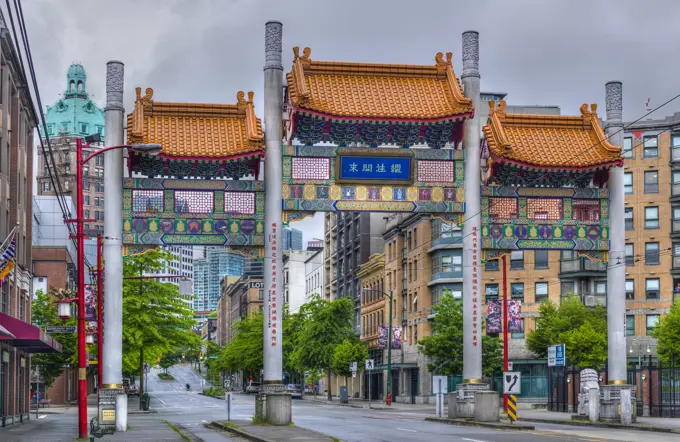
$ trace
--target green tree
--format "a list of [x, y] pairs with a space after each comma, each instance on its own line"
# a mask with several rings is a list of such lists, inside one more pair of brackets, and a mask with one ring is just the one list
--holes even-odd
[[[51, 387], [57, 377], [61, 375], [63, 366], [77, 364], [77, 333], [57, 333], [50, 335], [62, 345], [62, 353], [37, 353], [32, 355], [31, 360], [32, 364], [40, 369], [40, 378], [44, 381], [47, 388]], [[65, 322], [58, 317], [56, 301], [59, 297], [75, 298], [76, 293], [51, 288], [49, 295], [38, 289], [32, 301], [31, 312], [31, 322], [42, 329], [48, 326], [75, 326], [77, 320], [73, 317]]]
[[[425, 355], [429, 357], [428, 370], [440, 375], [455, 376], [462, 374], [463, 364], [463, 314], [462, 303], [453, 297], [449, 290], [445, 289], [445, 293], [440, 299], [440, 303], [433, 308], [434, 314], [434, 319], [432, 323], [432, 334], [418, 341], [419, 350]], [[498, 338], [482, 336], [482, 371], [485, 376], [491, 376], [502, 368], [502, 341]]]
[[328, 383], [328, 400], [332, 400], [330, 385], [333, 359], [336, 347], [353, 335], [353, 324], [354, 304], [347, 298], [342, 298], [331, 301], [324, 300], [317, 296], [313, 296], [310, 301], [302, 306], [299, 311], [301, 324], [295, 340], [295, 344], [291, 356], [291, 365], [301, 372], [308, 370], [322, 370], [326, 372]]
[[163, 355], [160, 360], [159, 365], [164, 371], [166, 374], [169, 368], [173, 366], [179, 361], [181, 356], [174, 352], [170, 352]]
[[[182, 345], [196, 345], [201, 339], [191, 330], [194, 323], [192, 308], [179, 297], [178, 287], [170, 283], [162, 283], [152, 278], [139, 278], [145, 274], [159, 274], [165, 269], [162, 261], [171, 262], [173, 258], [170, 253], [160, 250], [151, 250], [143, 254], [128, 257], [124, 262], [123, 301], [123, 361], [124, 371], [131, 373], [137, 372], [143, 378], [143, 362], [155, 362], [163, 355]], [[140, 394], [143, 394], [143, 382], [140, 382]]]
[[536, 329], [528, 334], [526, 341], [528, 349], [538, 357], [547, 358], [548, 345], [565, 344], [567, 356], [575, 366], [600, 368], [607, 358], [607, 321], [606, 312], [603, 307], [598, 305], [594, 308], [586, 307], [577, 296], [569, 295], [561, 300], [560, 306], [550, 301], [545, 301], [540, 305], [539, 316], [536, 320]]
[[259, 311], [249, 316], [238, 321], [234, 327], [234, 337], [221, 353], [218, 364], [221, 368], [229, 372], [247, 371], [259, 374], [263, 367], [263, 360], [264, 320], [263, 313]]
[[346, 339], [335, 348], [333, 356], [332, 366], [332, 370], [336, 375], [346, 377], [351, 376], [350, 364], [356, 361], [358, 369], [363, 369], [364, 361], [369, 358], [368, 348], [366, 344], [358, 340], [356, 336], [351, 337], [353, 338]]
[[680, 299], [678, 299], [672, 305], [668, 313], [666, 313], [652, 332], [652, 336], [657, 339], [657, 349], [659, 358], [664, 363], [668, 364], [673, 356], [677, 362], [680, 357]]

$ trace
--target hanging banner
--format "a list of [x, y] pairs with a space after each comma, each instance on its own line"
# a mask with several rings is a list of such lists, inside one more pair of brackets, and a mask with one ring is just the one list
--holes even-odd
[[401, 349], [402, 347], [402, 332], [400, 327], [398, 326], [392, 328], [392, 348], [395, 349]]
[[508, 333], [523, 333], [522, 321], [520, 316], [521, 310], [521, 302], [518, 300], [509, 300], [507, 305], [508, 311]]
[[381, 349], [386, 349], [387, 347], [388, 335], [388, 331], [387, 327], [379, 326], [378, 329], [378, 347]]
[[96, 298], [96, 287], [93, 285], [85, 285], [85, 317], [86, 321], [97, 321]]
[[487, 300], [487, 335], [495, 336], [501, 333], [501, 311], [502, 305], [500, 300]]

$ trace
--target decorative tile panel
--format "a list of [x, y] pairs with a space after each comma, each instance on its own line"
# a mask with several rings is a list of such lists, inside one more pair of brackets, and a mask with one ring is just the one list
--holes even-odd
[[330, 158], [316, 158], [296, 157], [291, 159], [291, 178], [294, 180], [330, 180]]

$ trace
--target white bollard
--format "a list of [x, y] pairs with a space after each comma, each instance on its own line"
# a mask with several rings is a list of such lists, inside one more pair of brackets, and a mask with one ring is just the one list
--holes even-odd
[[120, 431], [125, 432], [127, 429], [128, 405], [127, 394], [118, 394], [116, 397], [116, 431]]
[[599, 389], [592, 388], [588, 390], [588, 410], [589, 420], [592, 422], [599, 422], [600, 412], [600, 393]]

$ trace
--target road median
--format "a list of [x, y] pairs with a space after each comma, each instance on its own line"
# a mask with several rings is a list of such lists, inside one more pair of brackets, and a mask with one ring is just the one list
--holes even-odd
[[462, 426], [472, 426], [476, 427], [497, 429], [504, 430], [527, 431], [535, 430], [535, 426], [521, 423], [513, 423], [513, 424], [501, 422], [481, 422], [470, 419], [455, 419], [432, 417], [428, 417], [424, 420], [431, 422], [436, 422]]
[[330, 437], [318, 432], [298, 427], [293, 424], [287, 426], [257, 425], [249, 421], [214, 421], [207, 425], [208, 427], [233, 434], [255, 442], [277, 442], [310, 441], [338, 441], [339, 439]]

